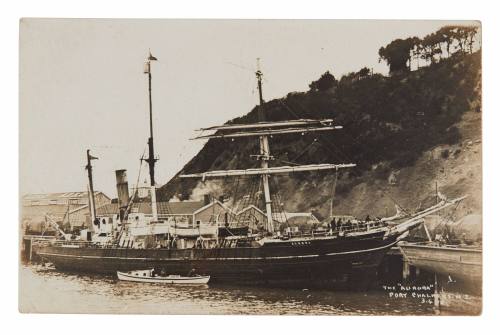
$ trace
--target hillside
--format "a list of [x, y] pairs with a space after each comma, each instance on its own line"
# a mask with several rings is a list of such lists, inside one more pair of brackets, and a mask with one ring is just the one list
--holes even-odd
[[[350, 73], [324, 87], [321, 83], [325, 76], [312, 83], [310, 92], [292, 92], [285, 97], [267, 102], [264, 106], [267, 119], [273, 121], [302, 118], [332, 118], [345, 129], [321, 134], [308, 134], [301, 136], [282, 135], [270, 138], [271, 152], [276, 158], [272, 165], [286, 165], [290, 162], [303, 164], [353, 162], [358, 167], [340, 172], [335, 193], [334, 212], [338, 214], [353, 214], [357, 216], [392, 214], [395, 202], [410, 209], [434, 201], [436, 181], [440, 192], [450, 196], [461, 194], [474, 194], [459, 211], [481, 213], [481, 56], [480, 51], [471, 54], [458, 54], [414, 71], [402, 71], [387, 77], [362, 70], [357, 73]], [[278, 177], [272, 185], [275, 193], [278, 184], [281, 199], [287, 211], [313, 211], [320, 217], [328, 216], [334, 176], [331, 172], [312, 172]], [[179, 173], [192, 173], [210, 170], [256, 167], [258, 163], [249, 156], [257, 152], [258, 144], [254, 139], [232, 141], [212, 139], [203, 148]], [[249, 179], [200, 182], [175, 177], [159, 189], [159, 198], [164, 200], [175, 197], [182, 199], [199, 198], [205, 193], [229, 198], [242, 197], [249, 186]], [[257, 111], [255, 107], [248, 114], [227, 123], [247, 123], [256, 121]]]

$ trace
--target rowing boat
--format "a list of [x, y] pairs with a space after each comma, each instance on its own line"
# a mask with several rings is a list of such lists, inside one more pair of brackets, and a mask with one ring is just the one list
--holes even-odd
[[198, 275], [192, 276], [184, 276], [176, 275], [160, 276], [155, 274], [153, 269], [148, 269], [146, 270], [141, 270], [125, 272], [121, 272], [117, 271], [117, 275], [119, 280], [138, 282], [156, 283], [173, 284], [207, 284], [211, 276], [202, 276]]

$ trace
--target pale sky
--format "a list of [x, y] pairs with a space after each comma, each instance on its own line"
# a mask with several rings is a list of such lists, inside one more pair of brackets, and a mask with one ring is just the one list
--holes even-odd
[[[387, 65], [378, 62], [378, 49], [396, 38], [423, 36], [453, 22], [443, 21], [418, 21], [232, 20], [143, 20], [23, 19], [20, 25], [20, 193], [86, 191], [85, 157], [87, 148], [100, 159], [94, 162], [94, 188], [116, 198], [114, 169], [127, 169], [131, 188], [136, 182], [140, 159], [149, 135], [148, 116], [147, 76], [143, 73], [143, 64], [149, 48], [158, 61], [153, 63], [153, 108], [155, 128], [155, 149], [160, 159], [157, 165], [156, 179], [159, 184], [164, 184], [203, 147], [204, 141], [189, 141], [197, 128], [219, 124], [249, 112], [257, 102], [256, 83], [253, 72], [258, 56], [264, 73], [264, 100], [279, 98], [293, 91], [307, 91], [309, 83], [328, 70], [337, 77], [366, 66], [377, 72], [387, 73]], [[141, 180], [148, 172], [144, 167]]]

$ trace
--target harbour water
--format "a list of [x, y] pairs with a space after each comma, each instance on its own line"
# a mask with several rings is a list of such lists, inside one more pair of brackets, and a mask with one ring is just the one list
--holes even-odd
[[[21, 265], [20, 270], [20, 310], [24, 312], [65, 313], [114, 313], [137, 314], [249, 314], [280, 315], [284, 314], [301, 315], [433, 315], [437, 314], [432, 300], [412, 297], [398, 297], [383, 289], [364, 292], [335, 292], [331, 291], [227, 286], [214, 285], [196, 286], [172, 286], [157, 284], [148, 284], [119, 281], [111, 276], [84, 275], [64, 273], [39, 265]], [[439, 314], [457, 314], [456, 310], [449, 313], [440, 311]]]

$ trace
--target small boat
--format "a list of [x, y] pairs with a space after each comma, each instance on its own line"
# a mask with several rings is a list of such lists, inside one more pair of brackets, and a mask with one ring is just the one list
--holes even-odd
[[450, 277], [450, 281], [457, 279], [481, 287], [482, 277], [482, 246], [452, 245], [441, 245], [435, 242], [412, 243], [408, 242], [401, 242], [399, 245], [401, 252], [411, 265], [435, 273], [441, 274]]
[[125, 272], [121, 272], [117, 271], [117, 275], [119, 280], [138, 282], [158, 283], [173, 284], [187, 284], [192, 285], [203, 284], [207, 284], [211, 276], [202, 276], [198, 275], [190, 276], [170, 275], [166, 276], [162, 276], [155, 274], [154, 269], [148, 269], [146, 270], [141, 270]]

